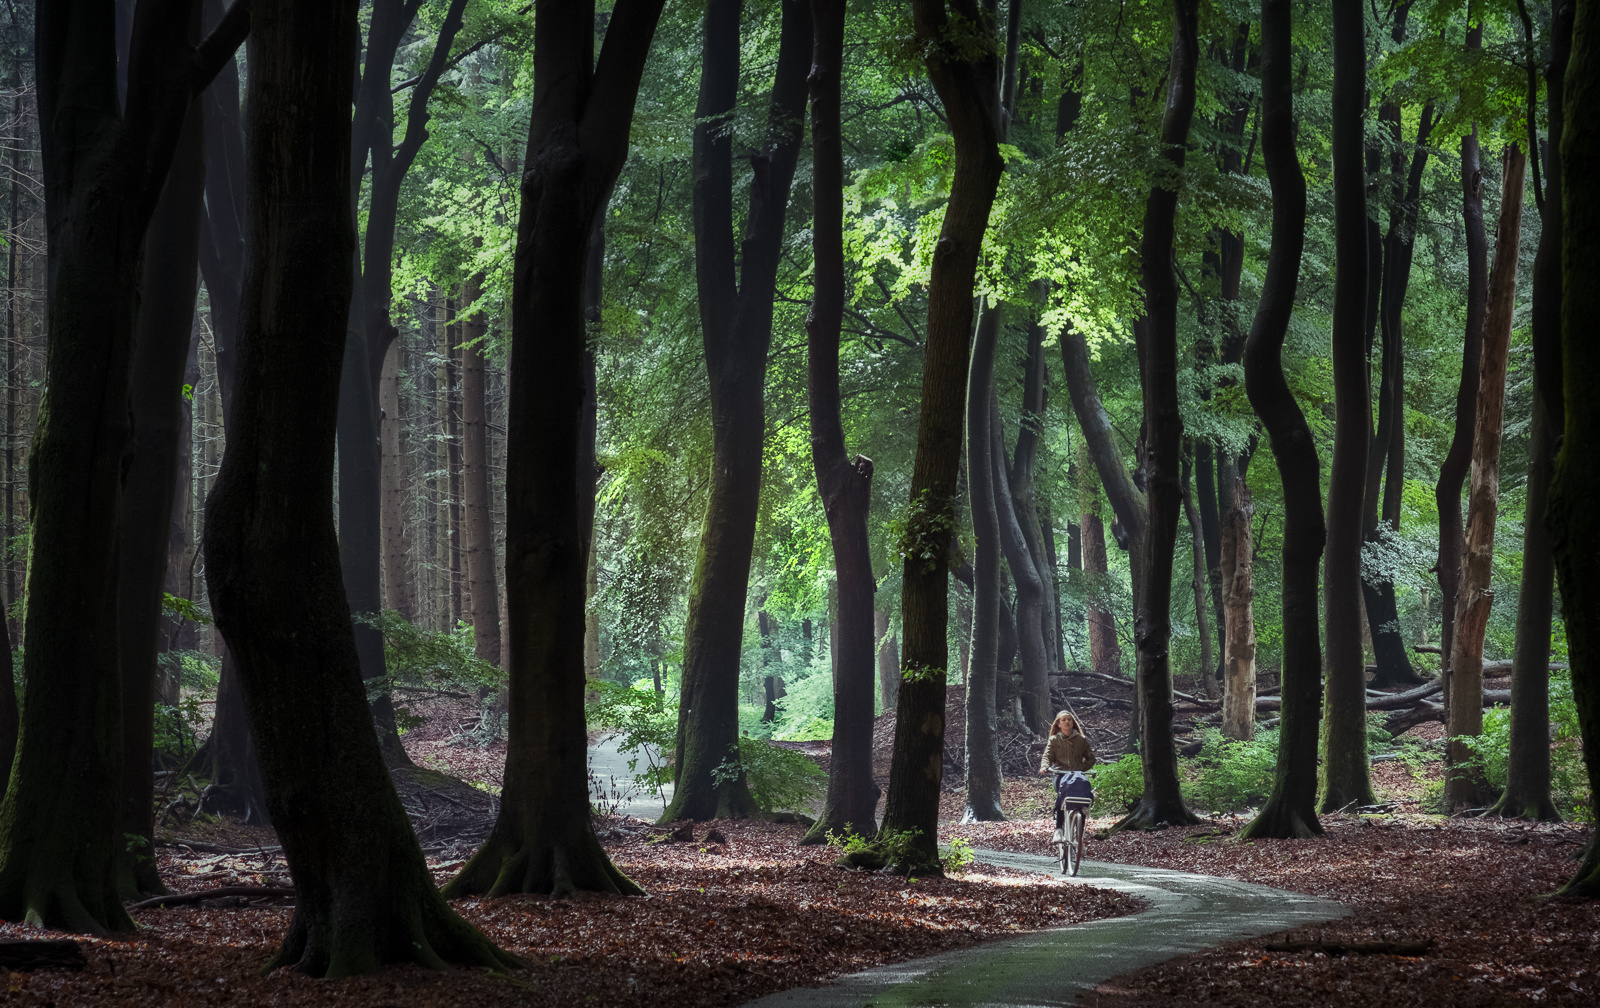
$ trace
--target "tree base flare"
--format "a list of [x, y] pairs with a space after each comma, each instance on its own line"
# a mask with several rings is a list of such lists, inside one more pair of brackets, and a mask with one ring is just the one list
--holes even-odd
[[1324, 834], [1316, 815], [1308, 813], [1303, 815], [1298, 811], [1270, 800], [1260, 813], [1239, 832], [1240, 841], [1264, 839], [1307, 839]]
[[1516, 794], [1508, 789], [1484, 814], [1487, 817], [1495, 817], [1543, 822], [1559, 822], [1563, 819], [1548, 795], [1526, 795]]
[[492, 897], [521, 893], [561, 896], [581, 890], [612, 893], [623, 896], [645, 896], [645, 891], [614, 866], [586, 822], [564, 839], [542, 838], [522, 842], [508, 836], [497, 827], [477, 853], [442, 890], [446, 899], [477, 895]]
[[1184, 806], [1181, 801], [1157, 801], [1146, 797], [1141, 799], [1130, 813], [1110, 828], [1112, 833], [1128, 830], [1143, 831], [1178, 826], [1199, 824], [1200, 819]]

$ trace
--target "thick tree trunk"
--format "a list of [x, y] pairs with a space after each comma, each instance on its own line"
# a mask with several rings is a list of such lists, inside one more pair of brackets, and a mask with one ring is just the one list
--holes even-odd
[[789, 194], [799, 151], [812, 26], [804, 0], [786, 0], [765, 144], [755, 159], [742, 260], [736, 282], [731, 119], [739, 88], [741, 0], [711, 0], [704, 17], [704, 55], [696, 117], [694, 206], [697, 285], [713, 416], [712, 472], [700, 547], [690, 590], [676, 746], [676, 791], [661, 820], [743, 817], [754, 810], [738, 757], [737, 700], [744, 618], [761, 480], [766, 359], [771, 340], [773, 293]]
[[[1567, 624], [1571, 676], [1591, 794], [1600, 794], [1600, 628], [1590, 616], [1600, 610], [1600, 512], [1593, 504], [1600, 495], [1600, 468], [1593, 463], [1600, 446], [1600, 406], [1587, 383], [1600, 367], [1600, 346], [1593, 338], [1593, 322], [1600, 314], [1600, 288], [1592, 281], [1600, 271], [1600, 4], [1593, 0], [1576, 0], [1571, 53], [1563, 93], [1564, 127], [1560, 146], [1563, 206], [1562, 241], [1562, 368], [1564, 391], [1564, 438], [1557, 458], [1547, 514], [1564, 612], [1576, 615]], [[1567, 895], [1592, 899], [1600, 895], [1600, 844], [1591, 842], [1575, 877], [1561, 890]]]
[[[1141, 243], [1141, 277], [1145, 300], [1141, 363], [1148, 519], [1144, 531], [1142, 584], [1135, 597], [1135, 640], [1137, 689], [1140, 705], [1140, 743], [1145, 789], [1136, 807], [1113, 828], [1144, 829], [1198, 821], [1183, 803], [1171, 728], [1173, 715], [1170, 659], [1172, 568], [1182, 496], [1180, 461], [1183, 426], [1177, 388], [1177, 283], [1172, 260], [1178, 190], [1154, 183], [1146, 200]], [[1162, 156], [1180, 173], [1196, 100], [1195, 80], [1198, 57], [1197, 0], [1174, 0], [1173, 34], [1161, 134]]]
[[1227, 496], [1228, 504], [1220, 518], [1222, 572], [1225, 613], [1225, 638], [1222, 715], [1222, 733], [1229, 738], [1245, 740], [1255, 737], [1256, 637], [1253, 615], [1253, 546], [1251, 521], [1254, 511], [1248, 484], [1241, 475]]
[[623, 0], [613, 11], [596, 67], [592, 66], [594, 3], [539, 0], [535, 14], [535, 85], [513, 277], [510, 401], [507, 415], [506, 570], [510, 732], [500, 814], [485, 844], [446, 888], [447, 895], [565, 892], [576, 888], [638, 894], [639, 888], [612, 865], [594, 834], [590, 818], [584, 709], [583, 608], [587, 534], [583, 497], [594, 477], [580, 465], [587, 329], [583, 316], [586, 268], [594, 221], [624, 163], [638, 85], [663, 3], [659, 0]]
[[212, 495], [205, 544], [214, 613], [238, 661], [275, 825], [296, 883], [296, 908], [288, 933], [273, 962], [322, 977], [364, 973], [390, 962], [415, 962], [438, 969], [450, 961], [504, 969], [515, 962], [450, 910], [436, 890], [371, 731], [331, 514], [336, 408], [350, 299], [353, 252], [348, 127], [359, 9], [354, 0], [313, 5], [254, 0], [251, 15], [249, 129], [251, 238], [232, 433]]
[[1051, 668], [1046, 633], [1046, 616], [1049, 599], [1044, 577], [1034, 561], [1036, 555], [1030, 546], [1016, 510], [1007, 472], [1003, 434], [995, 396], [991, 395], [989, 435], [991, 442], [990, 466], [999, 525], [999, 541], [1016, 588], [1016, 629], [1021, 668], [1024, 723], [1036, 735], [1048, 735], [1052, 717], [1049, 681]]
[[[462, 382], [463, 471], [462, 476], [465, 518], [466, 564], [476, 657], [498, 666], [502, 659], [489, 479], [484, 345], [486, 321], [483, 311], [474, 311], [465, 322]], [[481, 296], [480, 278], [474, 276], [465, 286], [464, 301], [474, 305]]]
[[877, 642], [877, 654], [880, 702], [883, 711], [893, 710], [898, 700], [899, 674], [899, 649], [897, 636], [894, 631], [892, 619], [894, 615], [888, 610], [880, 609], [875, 611], [875, 638]]
[[[1471, 460], [1483, 323], [1487, 308], [1488, 267], [1487, 244], [1483, 221], [1482, 173], [1476, 124], [1461, 140], [1461, 173], [1463, 192], [1463, 213], [1467, 255], [1466, 319], [1461, 378], [1457, 390], [1454, 432], [1446, 457], [1441, 464], [1435, 491], [1439, 522], [1439, 551], [1435, 569], [1440, 584], [1442, 617], [1441, 646], [1446, 702], [1449, 696], [1448, 662], [1453, 649], [1453, 632], [1464, 539], [1460, 498]], [[1467, 49], [1481, 49], [1482, 24], [1469, 25], [1466, 40]]]
[[1446, 799], [1453, 809], [1481, 806], [1489, 800], [1483, 773], [1459, 766], [1472, 755], [1464, 742], [1453, 740], [1482, 734], [1483, 642], [1493, 597], [1491, 581], [1495, 523], [1498, 511], [1500, 441], [1502, 432], [1509, 339], [1513, 323], [1526, 158], [1516, 144], [1508, 146], [1503, 157], [1503, 183], [1494, 262], [1482, 337], [1466, 537], [1456, 603], [1455, 627], [1448, 671], [1447, 733]]
[[872, 778], [872, 732], [875, 670], [873, 602], [875, 590], [867, 522], [870, 503], [871, 459], [848, 454], [842, 420], [839, 378], [839, 352], [846, 286], [843, 235], [843, 150], [840, 112], [846, 0], [811, 0], [812, 63], [809, 78], [813, 165], [814, 218], [813, 222], [814, 302], [806, 320], [808, 343], [808, 400], [812, 440], [812, 456], [833, 550], [838, 595], [833, 655], [834, 727], [827, 796], [823, 811], [803, 841], [823, 842], [829, 829], [869, 835], [876, 831], [875, 811], [880, 791]]
[[118, 789], [122, 779], [122, 734], [117, 630], [119, 521], [124, 455], [130, 436], [128, 382], [144, 237], [191, 103], [241, 36], [241, 22], [197, 50], [190, 42], [200, 9], [192, 2], [139, 7], [128, 66], [134, 75], [126, 111], [118, 103], [115, 12], [112, 4], [60, 1], [37, 8], [36, 59], [48, 246], [48, 349], [44, 391], [28, 469], [32, 521], [24, 650], [24, 693], [17, 751], [0, 816], [0, 918], [92, 933], [131, 930], [132, 923], [117, 896], [117, 865], [126, 843], [118, 828]]
[[195, 101], [186, 116], [183, 132], [145, 241], [144, 258], [157, 267], [143, 273], [128, 392], [133, 429], [132, 453], [123, 482], [118, 574], [117, 640], [122, 679], [122, 778], [119, 828], [124, 837], [121, 887], [125, 896], [166, 893], [154, 858], [153, 772], [153, 713], [158, 675], [157, 665], [184, 401], [182, 388], [196, 306], [199, 230], [204, 173], [200, 107]]
[[[999, 77], [991, 16], [976, 0], [912, 0], [912, 20], [932, 80], [950, 124], [955, 152], [951, 194], [932, 261], [917, 444], [910, 488], [907, 528], [901, 546], [905, 555], [902, 595], [903, 667], [889, 789], [879, 837], [917, 831], [905, 870], [938, 871], [936, 837], [945, 725], [949, 549], [954, 526], [954, 500], [960, 455], [962, 403], [972, 333], [974, 280], [984, 232], [1003, 168], [998, 146], [996, 84]], [[988, 42], [950, 52], [942, 42], [957, 23]]]
[[[1551, 797], [1551, 771], [1549, 737], [1549, 666], [1553, 604], [1554, 557], [1545, 517], [1561, 420], [1545, 392], [1560, 375], [1562, 276], [1561, 272], [1563, 184], [1560, 155], [1564, 113], [1561, 94], [1571, 46], [1573, 3], [1566, 1], [1556, 4], [1552, 15], [1550, 59], [1545, 69], [1550, 150], [1557, 155], [1548, 159], [1540, 239], [1532, 274], [1532, 309], [1530, 323], [1534, 356], [1534, 384], [1522, 556], [1522, 571], [1513, 654], [1511, 719], [1506, 788], [1490, 813], [1498, 816], [1552, 821], [1560, 818]], [[1530, 87], [1530, 101], [1537, 103], [1537, 80]]]
[[1364, 349], [1368, 278], [1367, 212], [1363, 166], [1363, 108], [1365, 103], [1364, 16], [1360, 0], [1334, 0], [1332, 9], [1334, 54], [1333, 141], [1336, 258], [1332, 334], [1335, 428], [1328, 496], [1327, 547], [1324, 568], [1324, 613], [1327, 639], [1320, 809], [1325, 812], [1373, 802], [1366, 743], [1365, 698], [1365, 660], [1362, 647], [1361, 582], [1362, 515], [1370, 408]]
[[1262, 85], [1261, 146], [1273, 197], [1271, 246], [1261, 296], [1247, 341], [1243, 359], [1247, 397], [1266, 429], [1283, 487], [1282, 627], [1283, 637], [1280, 734], [1272, 791], [1257, 817], [1240, 832], [1242, 837], [1306, 837], [1322, 833], [1316, 814], [1318, 724], [1320, 720], [1321, 653], [1318, 618], [1318, 568], [1324, 543], [1320, 464], [1311, 430], [1283, 372], [1282, 350], [1292, 315], [1304, 241], [1307, 189], [1295, 147], [1296, 126], [1293, 109], [1293, 0], [1261, 0]]
[[1000, 440], [994, 437], [994, 363], [1000, 328], [999, 305], [987, 308], [976, 327], [969, 368], [966, 401], [968, 488], [975, 542], [973, 558], [973, 591], [970, 662], [966, 676], [967, 689], [964, 746], [966, 769], [966, 805], [963, 822], [1004, 820], [1000, 804], [1001, 772], [996, 743], [996, 699], [999, 652], [1001, 525], [998, 481], [985, 475], [999, 473], [993, 457]]

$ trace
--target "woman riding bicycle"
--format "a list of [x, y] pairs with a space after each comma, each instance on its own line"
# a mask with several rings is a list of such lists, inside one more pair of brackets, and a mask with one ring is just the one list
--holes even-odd
[[[1075, 808], [1081, 813], [1085, 810], [1079, 802], [1087, 802], [1088, 780], [1082, 775], [1095, 765], [1095, 757], [1091, 747], [1072, 713], [1068, 711], [1060, 711], [1052, 724], [1050, 736], [1042, 756], [1039, 772], [1041, 776], [1054, 775], [1057, 795], [1055, 810], [1056, 827], [1052, 840], [1059, 845], [1072, 838], [1075, 856], [1079, 844], [1076, 837], [1067, 837], [1067, 818], [1063, 813], [1063, 802], [1069, 790], [1079, 793], [1073, 799]], [[1082, 820], [1080, 815], [1076, 825], [1081, 833]], [[1070, 873], [1076, 874], [1075, 862]]]

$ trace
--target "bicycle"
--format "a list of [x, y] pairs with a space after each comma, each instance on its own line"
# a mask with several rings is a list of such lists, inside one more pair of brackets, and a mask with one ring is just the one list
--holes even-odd
[[1062, 840], [1055, 844], [1063, 875], [1074, 876], [1078, 874], [1081, 861], [1086, 821], [1084, 810], [1075, 804], [1057, 813], [1057, 828], [1061, 830]]

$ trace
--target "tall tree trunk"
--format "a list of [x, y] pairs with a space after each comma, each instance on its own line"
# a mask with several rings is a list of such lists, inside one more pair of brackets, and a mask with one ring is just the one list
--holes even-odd
[[[960, 457], [962, 402], [972, 333], [974, 280], [983, 235], [1004, 165], [999, 152], [996, 89], [998, 76], [991, 15], [975, 0], [912, 0], [912, 21], [932, 81], [950, 124], [955, 151], [951, 193], [931, 268], [917, 444], [910, 488], [902, 594], [902, 675], [889, 789], [879, 837], [918, 830], [904, 869], [937, 872], [936, 836], [942, 768], [947, 670], [947, 598], [956, 477]], [[958, 23], [987, 42], [951, 52], [942, 42]]]
[[[1041, 644], [1044, 654], [1043, 682], [1034, 681], [1034, 689], [1042, 688], [1042, 714], [1046, 722], [1038, 727], [1048, 734], [1048, 720], [1054, 715], [1050, 708], [1048, 674], [1062, 669], [1059, 611], [1051, 537], [1041, 519], [1041, 510], [1036, 490], [1036, 472], [1039, 438], [1046, 406], [1045, 373], [1043, 349], [1044, 327], [1035, 322], [1028, 325], [1028, 354], [1024, 364], [1023, 400], [1015, 450], [1007, 477], [1013, 511], [1039, 583], [1041, 614]], [[1020, 18], [1021, 0], [1016, 0], [1012, 9]], [[997, 459], [1003, 467], [1004, 452]]]
[[436, 890], [371, 730], [331, 515], [336, 415], [355, 243], [351, 215], [349, 114], [359, 13], [355, 0], [308, 5], [285, 0], [253, 0], [251, 13], [249, 171], [250, 241], [232, 434], [212, 493], [205, 542], [213, 609], [239, 664], [275, 824], [297, 886], [295, 914], [272, 965], [290, 965], [318, 977], [364, 973], [390, 962], [415, 962], [438, 969], [449, 961], [504, 969], [515, 962], [453, 913]]
[[1227, 737], [1240, 740], [1253, 739], [1256, 690], [1256, 636], [1253, 615], [1253, 543], [1251, 523], [1254, 511], [1248, 486], [1242, 474], [1226, 496], [1228, 503], [1220, 518], [1222, 581], [1226, 620], [1221, 731]]
[[637, 89], [664, 0], [622, 0], [616, 5], [594, 63], [594, 0], [536, 0], [534, 45], [534, 92], [513, 274], [510, 398], [507, 415], [506, 572], [510, 728], [501, 809], [489, 838], [445, 890], [450, 896], [587, 889], [636, 894], [641, 890], [611, 864], [591, 827], [583, 698], [583, 587], [587, 537], [582, 500], [594, 477], [579, 464], [584, 408], [586, 325], [583, 317], [586, 268], [594, 221], [626, 159]]
[[[498, 666], [502, 657], [490, 496], [486, 420], [484, 339], [486, 335], [486, 318], [481, 310], [473, 311], [465, 323], [462, 378], [463, 482], [467, 573], [475, 654], [480, 659]], [[466, 285], [462, 300], [474, 306], [482, 295], [481, 278], [475, 275]]]
[[1211, 623], [1207, 613], [1208, 595], [1207, 586], [1208, 578], [1201, 520], [1192, 486], [1194, 445], [1189, 444], [1182, 458], [1183, 509], [1191, 532], [1192, 571], [1191, 588], [1193, 593], [1196, 621], [1196, 630], [1201, 650], [1198, 671], [1202, 694], [1205, 690], [1213, 666]]
[[[1556, 461], [1547, 514], [1564, 612], [1576, 615], [1567, 624], [1571, 676], [1591, 794], [1600, 794], [1600, 628], [1590, 616], [1600, 610], [1600, 513], [1593, 505], [1600, 493], [1600, 470], [1593, 463], [1600, 446], [1600, 406], [1586, 385], [1600, 367], [1600, 346], [1593, 338], [1593, 322], [1600, 314], [1600, 289], [1592, 281], [1600, 271], [1600, 1], [1576, 0], [1571, 53], [1563, 92], [1564, 125], [1560, 146], [1562, 189], [1562, 354], [1564, 437]], [[1576, 875], [1561, 891], [1566, 895], [1593, 899], [1600, 895], [1600, 844], [1591, 842]]]
[[1514, 143], [1503, 154], [1502, 192], [1494, 261], [1482, 338], [1466, 538], [1456, 604], [1455, 624], [1449, 670], [1450, 694], [1446, 705], [1447, 745], [1446, 799], [1453, 809], [1484, 805], [1489, 799], [1482, 773], [1460, 765], [1472, 755], [1462, 739], [1482, 732], [1483, 655], [1484, 637], [1493, 595], [1491, 580], [1495, 523], [1498, 511], [1500, 441], [1502, 432], [1508, 347], [1514, 312], [1526, 157]]
[[[129, 406], [133, 426], [132, 453], [122, 484], [118, 573], [117, 638], [122, 681], [122, 778], [119, 828], [124, 837], [121, 888], [125, 895], [165, 893], [154, 858], [153, 769], [154, 737], [153, 713], [158, 675], [158, 653], [175, 492], [184, 397], [182, 388], [196, 306], [200, 212], [204, 183], [200, 104], [193, 101], [145, 241], [144, 259], [157, 267], [143, 273], [129, 381]], [[199, 17], [192, 24], [198, 39]]]
[[999, 655], [1001, 525], [997, 480], [985, 477], [998, 471], [993, 457], [999, 440], [993, 436], [994, 360], [1000, 329], [1000, 307], [987, 307], [976, 328], [969, 367], [966, 408], [968, 486], [975, 543], [973, 558], [973, 591], [970, 662], [966, 676], [967, 689], [964, 746], [966, 769], [966, 806], [962, 821], [999, 821], [1005, 818], [1000, 806], [1001, 772], [996, 743], [996, 684]]
[[[1136, 681], [1140, 704], [1140, 741], [1145, 787], [1137, 806], [1114, 827], [1137, 830], [1198, 821], [1182, 802], [1171, 726], [1173, 713], [1170, 659], [1172, 567], [1181, 502], [1180, 459], [1183, 426], [1177, 390], [1177, 283], [1172, 260], [1178, 190], [1155, 182], [1146, 200], [1141, 243], [1141, 279], [1145, 297], [1141, 368], [1148, 518], [1144, 531], [1142, 584], [1135, 596]], [[1173, 33], [1161, 133], [1162, 157], [1180, 173], [1196, 100], [1195, 80], [1198, 57], [1197, 0], [1173, 0]]]
[[[1207, 577], [1213, 620], [1221, 650], [1225, 650], [1224, 628], [1225, 624], [1222, 590], [1219, 496], [1216, 478], [1216, 467], [1223, 463], [1219, 453], [1215, 455], [1209, 440], [1200, 437], [1194, 444], [1195, 487], [1200, 527], [1200, 538]], [[1221, 653], [1215, 656], [1218, 665], [1203, 668], [1203, 676], [1217, 679], [1216, 685], [1220, 689]]]
[[1108, 559], [1103, 522], [1099, 514], [1090, 512], [1083, 514], [1081, 528], [1084, 572], [1092, 579], [1092, 586], [1098, 597], [1090, 601], [1086, 610], [1091, 666], [1095, 672], [1107, 675], [1121, 676], [1121, 651], [1116, 629], [1114, 614], [1108, 604], [1100, 601], [1107, 587]]
[[[1447, 665], [1453, 649], [1453, 631], [1464, 537], [1461, 508], [1461, 495], [1471, 460], [1483, 323], [1487, 308], [1488, 265], [1487, 244], [1483, 222], [1482, 172], [1476, 124], [1461, 140], [1461, 175], [1463, 191], [1463, 212], [1467, 254], [1466, 319], [1461, 376], [1456, 398], [1454, 433], [1445, 458], [1441, 464], [1435, 492], [1439, 521], [1439, 549], [1435, 569], [1440, 584], [1442, 617], [1441, 648], [1446, 704], [1451, 691]], [[1482, 23], [1470, 24], [1466, 36], [1467, 49], [1481, 49]]]
[[597, 456], [598, 404], [597, 359], [593, 348], [601, 333], [604, 259], [604, 205], [596, 218], [585, 279], [585, 320], [590, 336], [584, 362], [584, 411], [580, 437], [580, 471], [590, 474], [587, 483], [580, 487], [580, 517], [585, 529], [586, 574], [585, 591], [585, 676], [590, 679], [599, 678], [601, 670], [599, 613], [594, 603], [598, 588], [598, 550], [595, 543], [596, 489], [601, 472]]
[[898, 699], [899, 675], [899, 647], [892, 620], [893, 613], [886, 609], [878, 609], [875, 613], [875, 637], [877, 641], [877, 656], [880, 700], [883, 711], [889, 711], [895, 707]]
[[[1511, 686], [1510, 738], [1506, 787], [1490, 815], [1552, 821], [1560, 818], [1551, 797], [1551, 770], [1549, 736], [1549, 683], [1554, 565], [1549, 528], [1545, 518], [1561, 416], [1545, 393], [1561, 373], [1562, 227], [1564, 185], [1560, 157], [1564, 112], [1561, 93], [1571, 47], [1573, 2], [1563, 0], [1554, 6], [1550, 28], [1550, 59], [1545, 68], [1550, 156], [1541, 216], [1542, 228], [1532, 276], [1532, 309], [1530, 323], [1534, 356], [1534, 384], [1522, 556], [1522, 579], [1519, 591]], [[1537, 79], [1530, 84], [1530, 107], [1537, 109]]]
[[741, 0], [711, 0], [704, 17], [705, 51], [696, 116], [694, 205], [697, 285], [713, 416], [712, 470], [701, 543], [690, 590], [676, 746], [676, 791], [661, 820], [743, 817], [754, 810], [742, 769], [732, 776], [716, 773], [719, 767], [738, 764], [737, 699], [744, 616], [759, 497], [765, 424], [764, 383], [773, 316], [773, 295], [787, 205], [800, 145], [812, 27], [804, 0], [786, 0], [765, 143], [755, 158], [740, 276], [736, 282], [731, 131], [728, 127], [739, 89]]
[[839, 378], [839, 352], [846, 285], [843, 234], [843, 150], [840, 112], [846, 0], [811, 0], [812, 63], [809, 78], [813, 165], [814, 218], [813, 223], [814, 301], [806, 320], [808, 343], [808, 400], [812, 440], [812, 457], [833, 548], [838, 607], [833, 650], [834, 727], [827, 797], [822, 813], [802, 842], [823, 842], [828, 829], [868, 835], [876, 830], [875, 811], [880, 791], [872, 778], [872, 735], [874, 678], [874, 581], [867, 525], [872, 464], [865, 456], [849, 457], [842, 420]]
[[1370, 406], [1364, 353], [1369, 258], [1363, 153], [1363, 112], [1365, 101], [1364, 13], [1359, 0], [1334, 0], [1332, 9], [1334, 54], [1333, 143], [1336, 259], [1332, 333], [1335, 428], [1328, 496], [1327, 547], [1324, 568], [1324, 614], [1327, 636], [1321, 811], [1373, 803], [1366, 744], [1365, 667], [1361, 629], [1361, 533]]
[[383, 503], [382, 524], [386, 608], [399, 612], [407, 620], [416, 621], [420, 617], [415, 594], [415, 581], [409, 559], [411, 541], [405, 458], [402, 446], [403, 421], [399, 362], [404, 352], [400, 344], [394, 341], [386, 354], [379, 384], [379, 407], [382, 415], [380, 431], [382, 459], [381, 470]]
[[28, 468], [32, 522], [24, 651], [24, 691], [17, 751], [0, 815], [0, 918], [90, 933], [131, 930], [132, 923], [118, 898], [119, 798], [123, 756], [117, 628], [119, 521], [124, 454], [130, 438], [128, 383], [144, 238], [193, 98], [237, 45], [244, 26], [238, 17], [198, 48], [190, 42], [198, 1], [139, 7], [128, 66], [133, 74], [126, 111], [119, 105], [115, 10], [111, 4], [63, 0], [38, 6], [35, 59], [46, 199], [48, 340], [45, 386]]
[[1282, 369], [1282, 351], [1293, 310], [1304, 240], [1307, 189], [1295, 146], [1296, 126], [1293, 108], [1293, 0], [1262, 0], [1260, 29], [1262, 53], [1261, 145], [1272, 194], [1271, 246], [1261, 295], [1243, 356], [1246, 394], [1267, 432], [1283, 488], [1282, 624], [1283, 632], [1280, 735], [1271, 793], [1258, 815], [1241, 832], [1241, 837], [1308, 837], [1322, 832], [1316, 814], [1317, 756], [1322, 658], [1318, 624], [1319, 564], [1325, 539], [1322, 508], [1320, 464], [1311, 430]]
[[1047, 735], [1052, 718], [1049, 678], [1051, 668], [1045, 630], [1048, 598], [1044, 575], [1035, 564], [1035, 556], [1015, 508], [1006, 465], [1003, 431], [996, 400], [991, 395], [990, 412], [991, 466], [1002, 550], [1016, 587], [1016, 629], [1021, 667], [1024, 723], [1036, 735]]

